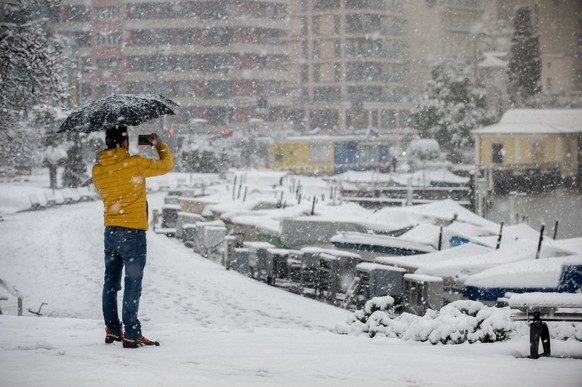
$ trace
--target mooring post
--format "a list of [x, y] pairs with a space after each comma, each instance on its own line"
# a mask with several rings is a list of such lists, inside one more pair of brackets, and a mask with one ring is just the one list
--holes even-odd
[[553, 237], [554, 240], [556, 240], [558, 227], [558, 220], [556, 220], [555, 223]]
[[498, 238], [496, 248], [497, 251], [500, 247], [500, 246], [502, 238], [502, 233], [504, 225], [504, 222], [501, 222], [501, 224]]
[[536, 259], [540, 258], [539, 257], [540, 252], [542, 244], [543, 238], [543, 234], [545, 226], [543, 223], [541, 226], [539, 241], [537, 250], [536, 255]]
[[438, 244], [438, 250], [440, 251], [442, 247], [442, 241], [443, 231], [443, 227], [441, 224], [440, 228]]
[[314, 215], [314, 212], [316, 200], [316, 196], [314, 196], [313, 199], [312, 206], [311, 215]]

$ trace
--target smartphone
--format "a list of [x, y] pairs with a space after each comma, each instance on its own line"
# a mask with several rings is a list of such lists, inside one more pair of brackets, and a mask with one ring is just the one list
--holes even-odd
[[149, 139], [150, 135], [138, 135], [138, 145], [147, 145], [151, 146], [152, 144], [150, 140]]

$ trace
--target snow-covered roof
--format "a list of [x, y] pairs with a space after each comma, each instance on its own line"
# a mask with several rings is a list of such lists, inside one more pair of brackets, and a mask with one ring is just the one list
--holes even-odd
[[534, 293], [516, 294], [512, 294], [510, 297], [508, 302], [509, 306], [513, 308], [526, 307], [545, 306], [565, 308], [582, 308], [582, 293], [552, 293], [532, 292]]
[[486, 134], [557, 134], [582, 133], [582, 109], [514, 109], [506, 112], [502, 117], [498, 124], [487, 126], [473, 130], [472, 133], [477, 135]]

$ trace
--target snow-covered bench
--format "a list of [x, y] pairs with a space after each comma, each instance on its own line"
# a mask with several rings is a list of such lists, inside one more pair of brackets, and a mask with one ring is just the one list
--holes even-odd
[[66, 188], [62, 190], [62, 194], [64, 199], [64, 204], [69, 204], [76, 203], [81, 201], [81, 196], [78, 190], [74, 188]]
[[62, 194], [59, 190], [55, 190], [54, 192], [48, 191], [50, 192], [45, 192], [45, 196], [47, 204], [47, 207], [52, 207], [56, 206], [61, 205], [64, 203], [64, 198]]
[[33, 193], [29, 194], [29, 198], [31, 205], [30, 209], [32, 210], [36, 210], [43, 209], [47, 208], [47, 200], [42, 193]]
[[85, 186], [83, 187], [78, 187], [77, 190], [79, 195], [80, 201], [93, 201], [98, 199], [99, 197], [98, 193], [94, 187], [92, 186]]
[[[518, 294], [508, 293], [505, 297], [508, 306], [516, 311], [512, 314], [512, 319], [516, 321], [527, 321], [530, 326], [530, 358], [536, 359], [542, 356], [551, 356], [549, 329], [544, 321], [559, 321], [582, 322], [582, 293], [550, 293], [534, 292]], [[541, 338], [543, 349], [543, 353], [539, 355], [539, 342]]]

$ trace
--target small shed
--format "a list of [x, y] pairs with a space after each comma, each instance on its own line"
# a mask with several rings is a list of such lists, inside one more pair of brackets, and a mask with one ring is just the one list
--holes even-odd
[[544, 180], [546, 185], [549, 178], [564, 179], [580, 182], [582, 178], [582, 109], [514, 109], [506, 112], [497, 124], [476, 129], [471, 132], [475, 138], [475, 162], [481, 170], [491, 171], [492, 177], [497, 186], [509, 185]]

